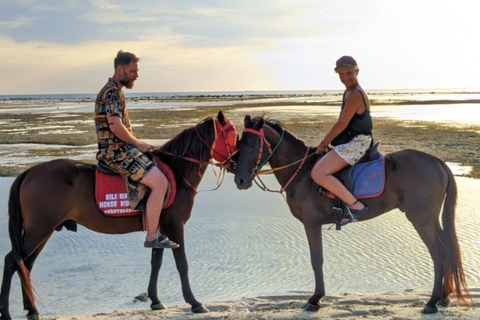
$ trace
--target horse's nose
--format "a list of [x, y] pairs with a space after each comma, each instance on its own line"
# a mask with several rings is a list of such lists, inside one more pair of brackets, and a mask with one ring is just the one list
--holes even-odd
[[237, 174], [234, 180], [236, 184], [238, 189], [240, 190], [244, 190], [250, 188], [251, 184], [251, 180], [250, 182], [249, 179], [246, 179], [242, 177], [242, 176]]

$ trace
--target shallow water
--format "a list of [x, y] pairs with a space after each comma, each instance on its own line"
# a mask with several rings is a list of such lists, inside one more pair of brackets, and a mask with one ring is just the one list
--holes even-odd
[[[421, 105], [375, 105], [371, 107], [371, 114], [373, 118], [388, 118], [400, 120], [425, 121], [449, 124], [462, 125], [480, 125], [480, 104], [473, 104], [463, 103], [461, 104], [443, 104]], [[339, 116], [339, 106], [328, 106], [306, 105], [305, 106], [291, 105], [277, 106], [266, 107], [264, 106], [243, 108], [241, 107], [237, 108], [232, 112], [237, 112], [243, 114], [261, 115], [265, 113], [267, 116], [278, 117], [278, 113], [285, 117], [289, 117], [296, 114], [309, 115], [313, 118], [317, 118], [323, 115], [334, 116]]]
[[[263, 192], [256, 187], [246, 191], [236, 191], [232, 175], [228, 175], [220, 189], [212, 192], [201, 192], [197, 195], [192, 217], [186, 225], [186, 246], [192, 289], [198, 300], [207, 302], [265, 295], [287, 294], [296, 291], [311, 293], [314, 287], [313, 272], [310, 265], [308, 246], [302, 226], [290, 213], [285, 202], [279, 194]], [[146, 291], [149, 273], [149, 261], [150, 251], [142, 247], [144, 236], [141, 232], [124, 235], [101, 235], [81, 227], [77, 233], [62, 231], [54, 234], [39, 257], [32, 273], [33, 282], [38, 295], [38, 308], [43, 316], [72, 315], [149, 308], [149, 303], [133, 302], [135, 296]], [[433, 279], [432, 264], [426, 249], [411, 225], [400, 211], [393, 211], [374, 220], [347, 226], [340, 232], [324, 227], [325, 262], [324, 266], [327, 294], [350, 292], [368, 293], [401, 291], [405, 289], [431, 290]], [[457, 177], [459, 192], [457, 216], [457, 228], [468, 282], [471, 287], [480, 287], [480, 254], [479, 250], [480, 200], [477, 195], [480, 185], [480, 180]], [[158, 288], [160, 299], [167, 305], [183, 304], [179, 280], [171, 252], [166, 251]], [[4, 256], [10, 249], [6, 213], [7, 197], [12, 178], [0, 178], [0, 211], [0, 256]], [[15, 275], [11, 297], [11, 310], [14, 318], [23, 319], [19, 281]], [[209, 190], [215, 186], [213, 175], [208, 169], [199, 190]], [[264, 176], [263, 180], [274, 190], [278, 185], [272, 176]], [[3, 258], [0, 265], [3, 270]]]

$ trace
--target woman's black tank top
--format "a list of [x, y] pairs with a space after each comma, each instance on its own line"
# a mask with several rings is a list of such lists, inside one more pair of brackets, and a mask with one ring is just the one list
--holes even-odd
[[[333, 146], [343, 144], [348, 142], [358, 135], [362, 134], [365, 135], [372, 135], [373, 131], [373, 125], [370, 113], [370, 105], [368, 99], [363, 91], [357, 88], [353, 88], [361, 94], [365, 107], [365, 111], [361, 114], [355, 113], [353, 117], [350, 121], [346, 129], [339, 134], [331, 143]], [[346, 102], [345, 97], [347, 91], [345, 91], [343, 95], [341, 111], [343, 111]]]

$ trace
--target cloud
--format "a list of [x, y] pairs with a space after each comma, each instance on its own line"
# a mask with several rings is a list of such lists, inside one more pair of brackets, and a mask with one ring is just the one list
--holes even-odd
[[5, 21], [0, 21], [0, 28], [12, 29], [19, 28], [26, 26], [32, 26], [34, 22], [32, 18], [24, 17], [20, 17], [18, 18]]
[[[366, 87], [445, 86], [477, 82], [474, 71], [460, 75], [459, 70], [470, 70], [476, 54], [475, 33], [480, 27], [475, 15], [477, 11], [468, 0], [426, 0], [418, 3], [412, 0], [404, 0], [401, 4], [378, 0], [261, 0], [228, 1], [218, 0], [193, 0], [171, 1], [143, 0], [135, 2], [123, 0], [3, 0], [0, 15], [0, 56], [10, 77], [1, 79], [0, 92], [96, 92], [113, 70], [111, 61], [119, 49], [135, 52], [141, 57], [140, 77], [135, 91], [269, 90], [274, 89], [339, 89], [341, 85], [332, 71], [332, 63], [342, 54], [354, 55], [360, 63], [362, 84], [365, 79]], [[398, 71], [392, 76], [392, 68]]]

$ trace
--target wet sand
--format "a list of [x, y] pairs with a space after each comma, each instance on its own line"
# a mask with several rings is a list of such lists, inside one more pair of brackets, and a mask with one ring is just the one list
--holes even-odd
[[473, 290], [474, 302], [470, 307], [452, 305], [446, 308], [440, 308], [438, 313], [430, 315], [420, 314], [429, 295], [425, 292], [407, 291], [391, 294], [348, 294], [336, 296], [326, 296], [321, 301], [321, 309], [317, 312], [303, 312], [302, 307], [309, 296], [305, 294], [251, 298], [245, 298], [235, 301], [205, 303], [210, 312], [203, 314], [193, 314], [188, 305], [179, 306], [168, 309], [157, 311], [142, 309], [125, 312], [115, 312], [107, 314], [99, 314], [71, 317], [62, 317], [50, 318], [46, 320], [146, 320], [155, 319], [182, 320], [189, 319], [202, 320], [213, 319], [248, 320], [252, 319], [263, 320], [314, 319], [332, 320], [336, 319], [349, 320], [357, 319], [380, 320], [403, 320], [407, 319], [438, 320], [446, 319], [457, 320], [480, 320], [480, 289]]

